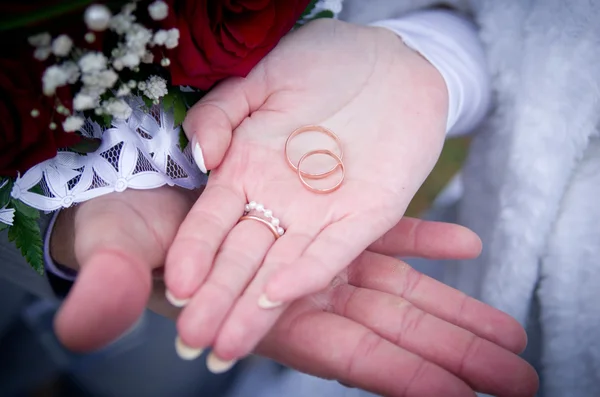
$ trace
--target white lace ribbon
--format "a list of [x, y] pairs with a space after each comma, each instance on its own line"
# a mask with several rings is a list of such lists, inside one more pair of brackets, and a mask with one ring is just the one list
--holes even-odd
[[10, 226], [12, 226], [14, 221], [15, 211], [15, 209], [11, 208], [6, 208], [6, 206], [0, 209], [0, 222], [1, 222]]
[[126, 120], [114, 120], [111, 128], [102, 132], [100, 125], [88, 119], [80, 132], [89, 137], [102, 137], [102, 143], [95, 152], [85, 155], [63, 151], [58, 153], [56, 157], [36, 165], [15, 181], [11, 194], [13, 198], [19, 200], [32, 207], [45, 211], [52, 211], [114, 192], [121, 192], [129, 188], [138, 189], [151, 189], [166, 185], [194, 189], [206, 183], [207, 176], [202, 174], [195, 164], [189, 146], [183, 152], [179, 146], [180, 127], [175, 127], [172, 113], [154, 105], [149, 112], [145, 111], [142, 100], [136, 97], [130, 105], [133, 109], [132, 115]]

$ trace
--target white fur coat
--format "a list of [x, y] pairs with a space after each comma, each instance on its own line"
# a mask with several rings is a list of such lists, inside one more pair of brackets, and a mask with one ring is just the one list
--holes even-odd
[[[462, 174], [464, 193], [458, 205], [457, 220], [477, 232], [484, 242], [484, 253], [475, 261], [444, 265], [444, 281], [514, 316], [529, 329], [529, 345], [526, 356], [538, 370], [541, 380], [540, 397], [595, 397], [600, 395], [600, 140], [598, 130], [600, 123], [600, 0], [448, 0], [443, 2], [470, 15], [478, 24], [492, 74], [495, 102], [492, 114], [475, 134], [469, 157]], [[345, 0], [342, 18], [350, 22], [366, 23], [399, 16], [409, 11], [441, 4], [434, 0]], [[289, 376], [279, 390], [303, 390], [311, 395], [348, 396], [357, 393], [305, 376]]]
[[[458, 207], [458, 221], [476, 231], [484, 241], [484, 252], [478, 260], [446, 266], [444, 277], [446, 282], [511, 314], [529, 329], [530, 348], [526, 354], [539, 371], [541, 379], [541, 397], [590, 397], [600, 395], [600, 141], [598, 129], [600, 122], [600, 0], [466, 0], [445, 2], [471, 14], [479, 26], [493, 78], [496, 103], [492, 114], [475, 135], [470, 154], [463, 172], [464, 193]], [[349, 0], [345, 3], [347, 19], [363, 22], [389, 17], [437, 2], [424, 0], [388, 1]]]

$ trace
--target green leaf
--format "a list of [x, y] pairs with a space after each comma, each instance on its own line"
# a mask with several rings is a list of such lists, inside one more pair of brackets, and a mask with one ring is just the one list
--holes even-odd
[[9, 225], [4, 223], [0, 222], [0, 232], [5, 230], [6, 229], [10, 227]]
[[72, 0], [68, 2], [66, 1], [59, 2], [58, 4], [47, 7], [32, 7], [31, 11], [23, 15], [16, 17], [10, 13], [3, 15], [0, 21], [0, 31], [12, 29], [36, 23], [54, 18], [82, 8], [87, 5], [94, 2], [94, 0]]
[[18, 200], [11, 200], [11, 204], [15, 209], [17, 213], [19, 213], [25, 217], [31, 219], [36, 220], [40, 218], [39, 210], [33, 208]]
[[180, 129], [179, 136], [179, 147], [180, 147], [182, 151], [186, 148], [189, 143], [189, 141], [183, 130], [184, 129]]
[[181, 125], [183, 122], [185, 118], [187, 112], [187, 108], [183, 99], [182, 97], [176, 96], [174, 101], [173, 104], [174, 122], [175, 126]]
[[180, 95], [183, 99], [187, 108], [189, 109], [191, 107], [201, 99], [205, 94], [205, 92], [193, 91], [189, 92], [180, 92]]
[[99, 139], [90, 138], [86, 137], [82, 137], [82, 139], [76, 144], [70, 147], [69, 149], [76, 153], [83, 154], [91, 153], [95, 151], [99, 148], [101, 144], [101, 140]]
[[167, 110], [172, 108], [173, 107], [173, 103], [175, 99], [175, 95], [172, 91], [174, 90], [172, 90], [166, 94], [162, 99], [162, 102], [163, 108]]
[[318, 0], [311, 0], [304, 12], [302, 14], [300, 18], [300, 19], [304, 19], [305, 18], [312, 13], [316, 5]]
[[35, 193], [40, 195], [44, 195], [44, 194], [43, 190], [39, 184], [36, 185], [29, 189], [30, 192]]
[[8, 229], [8, 239], [15, 244], [31, 267], [40, 274], [44, 272], [42, 247], [43, 247], [41, 231], [37, 221], [24, 215], [21, 211], [15, 212], [14, 225]]
[[148, 110], [151, 109], [154, 104], [152, 100], [144, 95], [142, 95], [142, 98]]
[[6, 205], [10, 202], [11, 198], [10, 194], [11, 194], [13, 183], [10, 179], [5, 186], [1, 189], [0, 190], [0, 208], [4, 207]]
[[101, 126], [102, 127], [106, 129], [111, 127], [112, 125], [112, 117], [109, 115], [105, 114], [101, 116], [101, 120], [99, 123]]
[[334, 13], [332, 11], [328, 10], [323, 10], [311, 18], [311, 20], [314, 20], [324, 18], [332, 18], [334, 17]]

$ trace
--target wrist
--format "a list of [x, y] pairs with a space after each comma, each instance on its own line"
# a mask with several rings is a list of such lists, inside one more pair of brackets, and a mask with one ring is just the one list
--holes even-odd
[[47, 244], [50, 258], [56, 266], [66, 267], [74, 270], [78, 269], [76, 258], [74, 250], [75, 244], [75, 234], [74, 229], [77, 207], [72, 207], [60, 211], [57, 215], [55, 220], [48, 231], [49, 235]]
[[[443, 75], [431, 62], [420, 53], [405, 43], [396, 33], [385, 27], [372, 26], [387, 42], [386, 51], [394, 55], [393, 72], [398, 73], [404, 85], [403, 90], [409, 93], [420, 109], [419, 113], [423, 117], [446, 120], [449, 112], [449, 92]], [[445, 130], [440, 130], [440, 138], [445, 139]], [[432, 132], [438, 129], [431, 129]]]
[[468, 20], [456, 13], [444, 10], [428, 10], [407, 15], [401, 18], [381, 21], [373, 25], [387, 29], [398, 35], [407, 46], [420, 53], [441, 75], [448, 93], [448, 109], [446, 131], [453, 135], [457, 135], [471, 132], [487, 114], [491, 100], [491, 87], [484, 50], [479, 38], [476, 26]]

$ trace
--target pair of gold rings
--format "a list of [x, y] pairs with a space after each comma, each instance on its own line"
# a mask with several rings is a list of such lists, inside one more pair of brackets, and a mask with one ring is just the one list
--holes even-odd
[[[342, 160], [343, 156], [343, 151], [340, 139], [334, 132], [324, 127], [316, 125], [308, 125], [299, 128], [292, 132], [286, 140], [284, 152], [288, 165], [296, 172], [302, 184], [309, 190], [315, 193], [322, 194], [330, 193], [340, 188], [345, 178], [345, 167]], [[301, 156], [296, 165], [291, 159], [288, 152], [290, 143], [296, 136], [307, 132], [320, 132], [325, 134], [332, 138], [336, 143], [339, 149], [339, 155], [328, 149], [319, 149], [310, 151]], [[319, 154], [326, 155], [334, 159], [336, 163], [332, 168], [324, 172], [318, 173], [309, 173], [301, 169], [303, 163], [309, 158]], [[313, 180], [323, 179], [335, 173], [339, 167], [341, 171], [341, 177], [333, 186], [325, 188], [317, 188], [309, 184], [308, 179], [315, 179]]]

